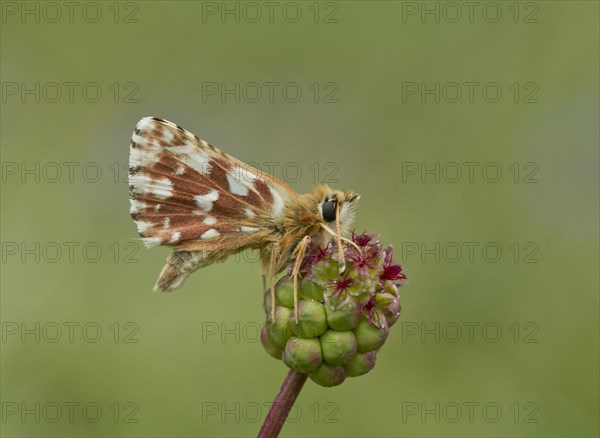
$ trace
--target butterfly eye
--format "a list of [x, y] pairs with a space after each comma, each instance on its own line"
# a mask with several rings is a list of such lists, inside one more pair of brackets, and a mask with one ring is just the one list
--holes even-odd
[[323, 219], [327, 222], [331, 222], [335, 220], [336, 218], [336, 202], [334, 201], [325, 201], [322, 205], [322, 213]]

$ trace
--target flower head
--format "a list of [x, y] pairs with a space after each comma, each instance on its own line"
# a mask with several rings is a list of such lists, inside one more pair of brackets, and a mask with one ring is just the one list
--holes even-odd
[[[299, 317], [298, 323], [292, 320], [295, 311], [292, 290], [293, 279], [288, 275], [278, 282], [275, 290], [277, 316], [275, 321], [268, 321], [261, 340], [269, 354], [284, 361], [289, 367], [299, 372], [309, 373], [312, 380], [323, 386], [333, 386], [341, 384], [347, 377], [362, 375], [374, 367], [376, 354], [387, 338], [389, 329], [399, 317], [400, 309], [398, 289], [406, 278], [401, 266], [393, 260], [393, 247], [388, 245], [384, 250], [377, 234], [352, 232], [352, 241], [356, 246], [344, 243], [345, 271], [340, 275], [338, 253], [333, 242], [311, 242], [302, 261], [300, 272], [298, 309]], [[271, 296], [267, 291], [265, 297]]]

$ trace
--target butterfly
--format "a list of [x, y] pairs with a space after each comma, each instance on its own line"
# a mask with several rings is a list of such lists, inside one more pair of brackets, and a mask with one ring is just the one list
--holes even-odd
[[146, 247], [165, 245], [173, 248], [154, 286], [155, 291], [169, 292], [183, 286], [189, 275], [200, 268], [225, 259], [229, 256], [248, 249], [258, 250], [265, 289], [267, 276], [270, 280], [272, 313], [274, 319], [274, 278], [280, 272], [293, 265], [295, 307], [297, 320], [297, 282], [301, 263], [311, 239], [329, 242], [336, 240], [340, 274], [346, 269], [341, 241], [357, 246], [345, 236], [354, 220], [360, 196], [352, 192], [334, 190], [324, 184], [316, 185], [313, 193], [299, 195], [283, 182], [246, 164], [204, 141], [174, 123], [155, 117], [145, 117], [138, 122], [131, 138], [129, 164], [129, 187], [130, 213]]

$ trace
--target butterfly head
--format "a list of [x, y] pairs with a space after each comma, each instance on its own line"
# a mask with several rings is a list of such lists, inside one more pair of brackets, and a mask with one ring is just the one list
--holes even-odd
[[318, 198], [318, 207], [320, 219], [328, 226], [335, 227], [339, 214], [339, 223], [343, 235], [349, 231], [356, 214], [358, 205], [359, 195], [350, 191], [345, 192], [331, 189], [327, 186], [319, 186], [316, 191]]

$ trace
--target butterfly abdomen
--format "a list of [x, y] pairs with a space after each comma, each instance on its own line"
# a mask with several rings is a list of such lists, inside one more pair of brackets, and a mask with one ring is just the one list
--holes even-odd
[[154, 291], [169, 292], [179, 288], [183, 286], [188, 276], [195, 271], [205, 265], [205, 260], [201, 252], [193, 251], [174, 251], [167, 257], [167, 262], [163, 268], [154, 287]]

